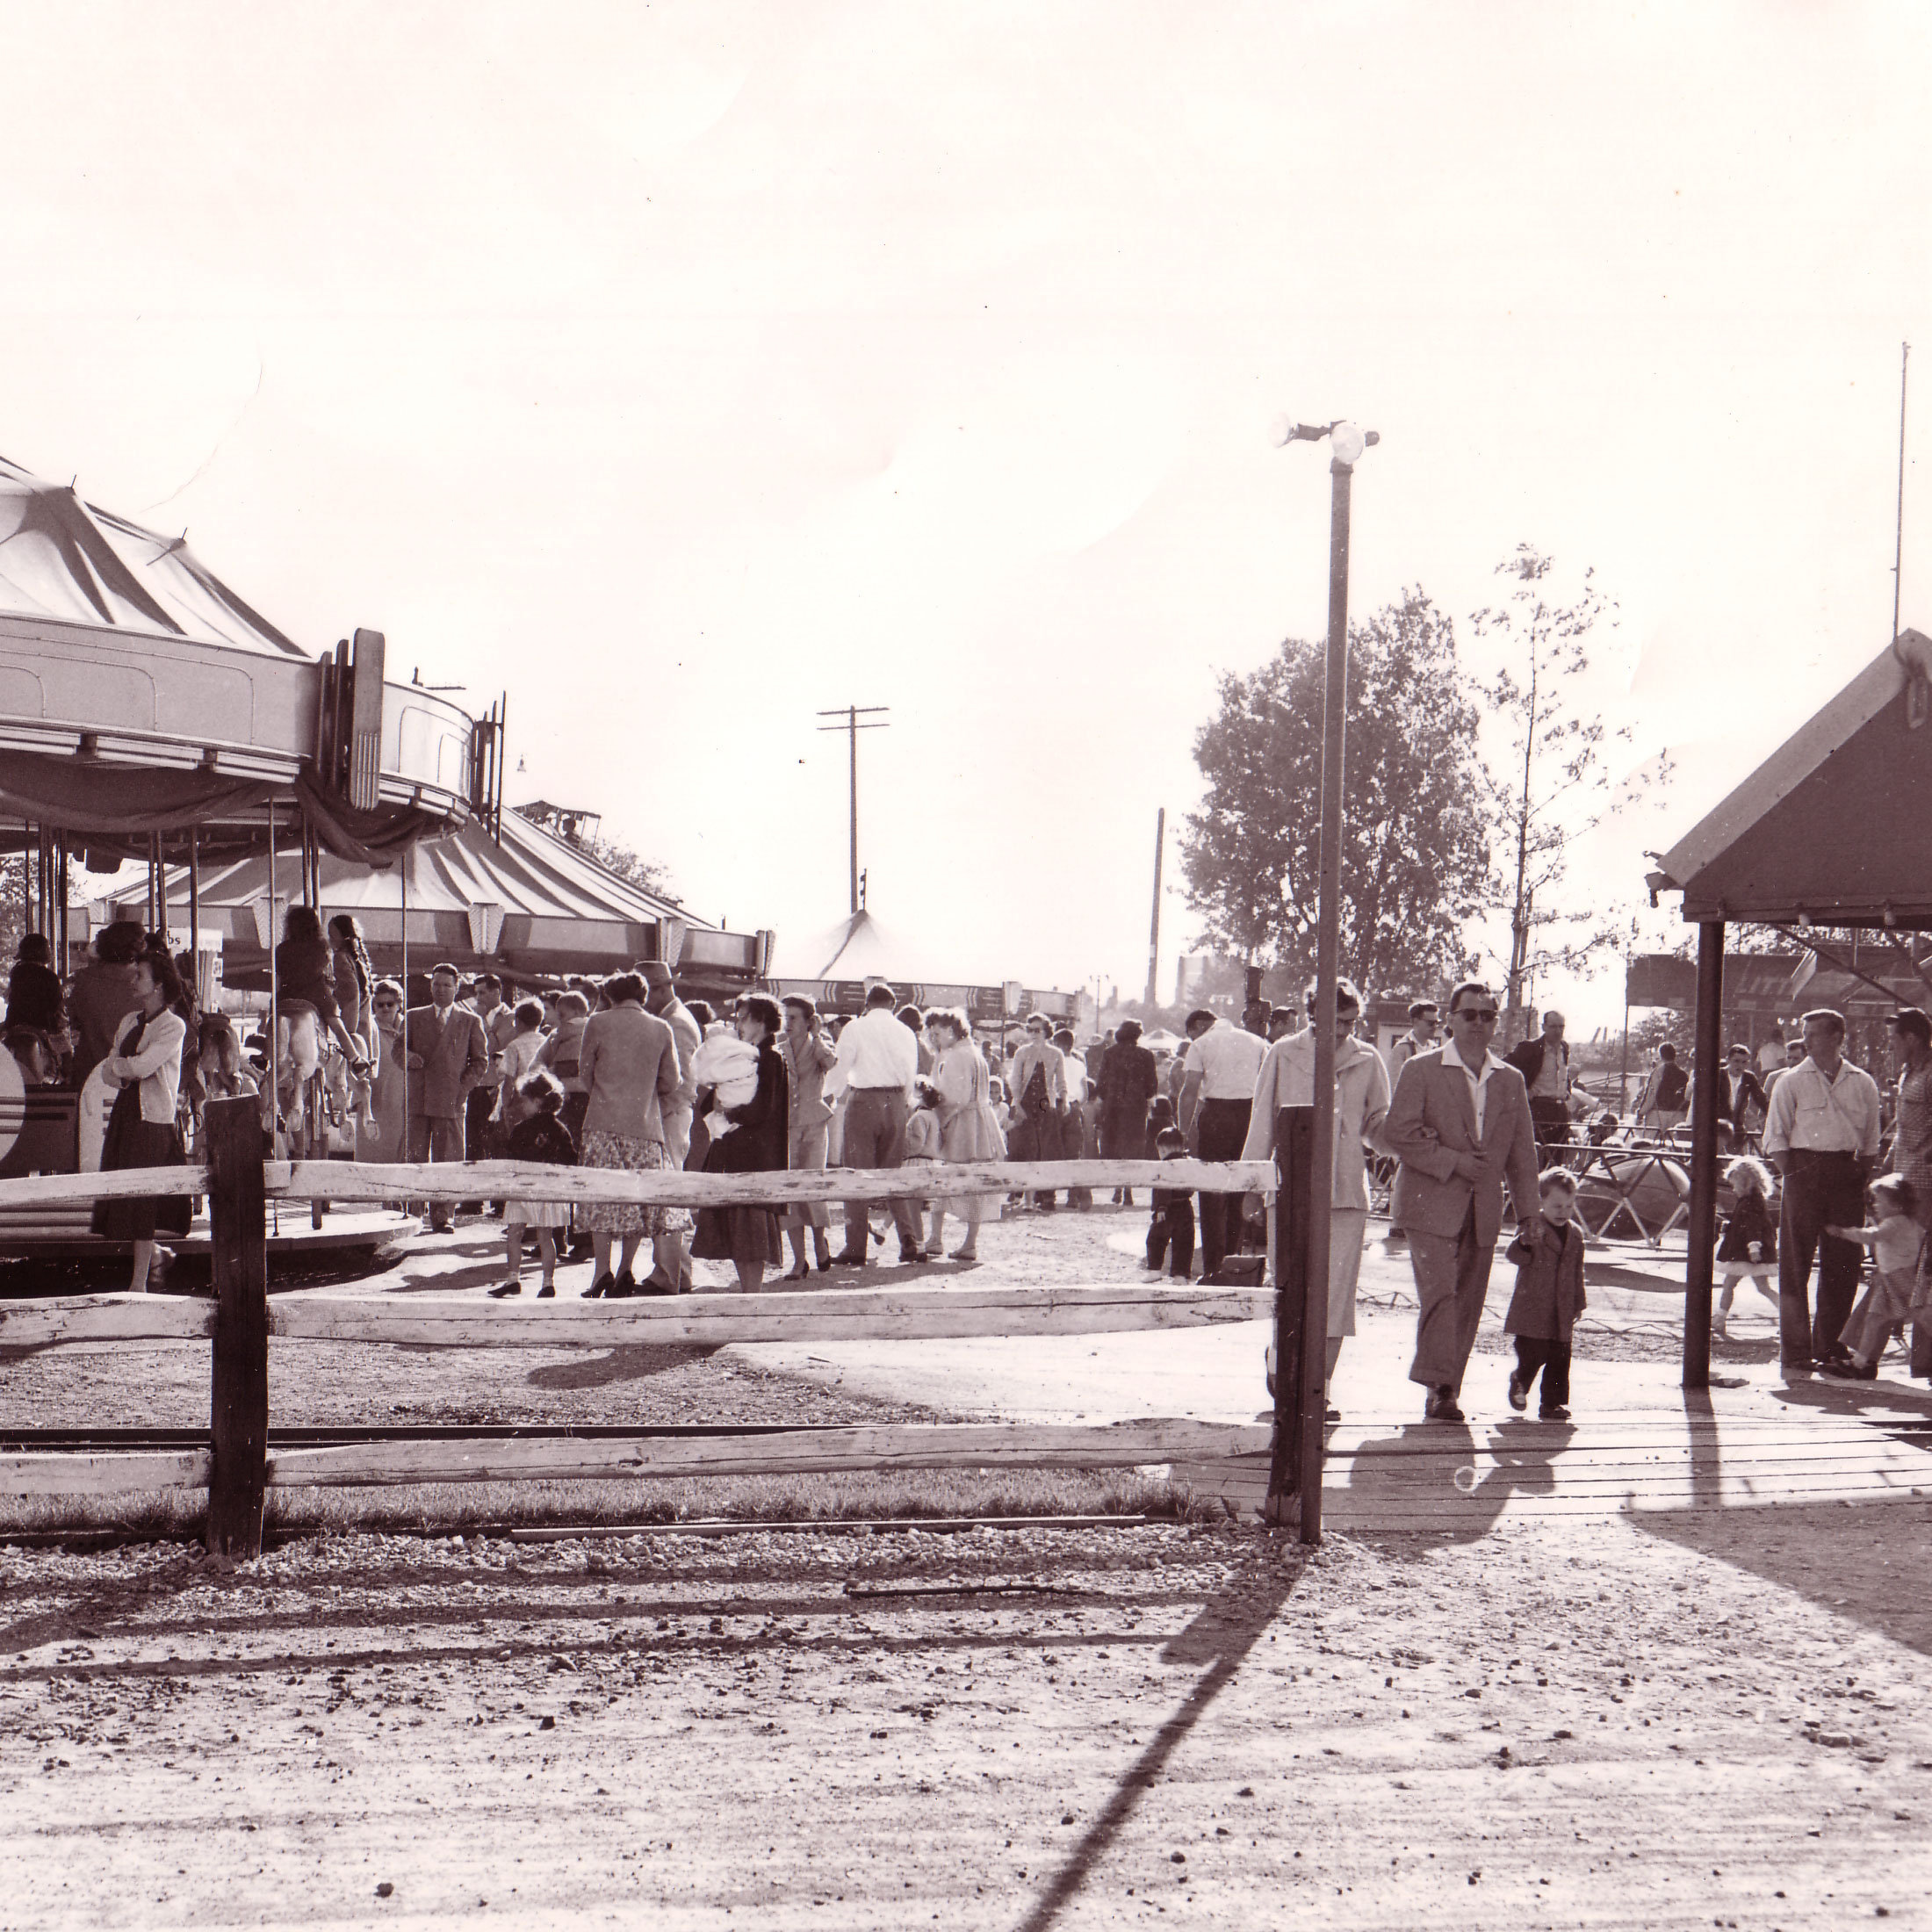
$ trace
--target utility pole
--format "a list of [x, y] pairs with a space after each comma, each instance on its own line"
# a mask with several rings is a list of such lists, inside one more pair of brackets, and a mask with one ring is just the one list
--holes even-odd
[[[1301, 1312], [1298, 1388], [1290, 1388], [1288, 1338], [1282, 1294], [1277, 1295], [1277, 1407], [1265, 1519], [1282, 1525], [1292, 1503], [1299, 1502], [1299, 1539], [1308, 1545], [1320, 1542], [1332, 1189], [1333, 1186], [1342, 830], [1349, 660], [1347, 612], [1353, 465], [1380, 436], [1339, 420], [1325, 426], [1287, 423], [1278, 433], [1281, 443], [1330, 440], [1331, 499], [1328, 634], [1324, 673], [1323, 737], [1320, 778], [1320, 829], [1316, 999], [1309, 1016], [1314, 1039], [1303, 1308]], [[1284, 1478], [1292, 1466], [1298, 1492], [1291, 1498]], [[1289, 1452], [1290, 1427], [1299, 1438]]]
[[1150, 1011], [1157, 1006], [1157, 961], [1160, 920], [1160, 901], [1164, 833], [1164, 806], [1157, 811], [1156, 845], [1154, 861], [1153, 891], [1150, 954], [1145, 1002]]
[[878, 722], [861, 724], [860, 718], [889, 711], [890, 707], [860, 707], [849, 706], [818, 711], [818, 716], [839, 718], [842, 723], [818, 727], [820, 732], [844, 732], [849, 736], [849, 819], [850, 912], [854, 915], [861, 909], [861, 878], [858, 859], [858, 826], [856, 793], [857, 771], [856, 735], [860, 730], [890, 728], [890, 721], [883, 718]]

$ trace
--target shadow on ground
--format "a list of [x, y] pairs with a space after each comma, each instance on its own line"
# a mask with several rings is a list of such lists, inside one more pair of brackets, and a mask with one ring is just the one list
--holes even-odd
[[1167, 1642], [1163, 1662], [1206, 1667], [1203, 1675], [1121, 1777], [1110, 1798], [1020, 1922], [1020, 1932], [1048, 1932], [1077, 1898], [1092, 1869], [1106, 1856], [1146, 1791], [1229, 1683], [1294, 1591], [1305, 1569], [1308, 1553], [1292, 1542], [1258, 1539], [1224, 1591], [1204, 1604], [1188, 1627]]
[[530, 1387], [550, 1390], [583, 1389], [643, 1381], [703, 1359], [717, 1352], [715, 1345], [681, 1347], [652, 1344], [618, 1347], [606, 1353], [574, 1352], [569, 1359], [543, 1365], [531, 1369], [525, 1379]]
[[1924, 1505], [1904, 1499], [1854, 1504], [1843, 1503], [1763, 1505], [1719, 1510], [1633, 1511], [1626, 1520], [1652, 1537], [1713, 1558], [1810, 1598], [1813, 1602], [1925, 1654], [1932, 1655], [1932, 1561], [1928, 1561]]

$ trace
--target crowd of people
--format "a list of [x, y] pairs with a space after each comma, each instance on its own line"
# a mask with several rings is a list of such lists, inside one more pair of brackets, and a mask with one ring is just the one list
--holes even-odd
[[[963, 1010], [901, 1006], [890, 985], [874, 985], [856, 1018], [828, 1020], [805, 996], [746, 993], [727, 1014], [680, 995], [661, 961], [515, 998], [498, 977], [436, 963], [408, 1001], [400, 982], [375, 975], [357, 921], [292, 906], [276, 955], [282, 1013], [308, 1009], [368, 1090], [368, 1114], [342, 1127], [356, 1158], [432, 1164], [490, 1157], [638, 1173], [904, 1171], [908, 1186], [883, 1203], [901, 1265], [976, 1260], [980, 1224], [998, 1197], [948, 1184], [948, 1168], [987, 1160], [1269, 1160], [1281, 1110], [1312, 1102], [1319, 1015], [1275, 1007], [1237, 1024], [1203, 1007], [1186, 1018], [1186, 1046], [1164, 1071], [1130, 1019], [1079, 1050], [1071, 1030], [1034, 1013], [1010, 1056], [980, 1044]], [[1539, 1378], [1544, 1416], [1568, 1418], [1570, 1332], [1584, 1301], [1575, 1173], [1559, 1159], [1577, 1108], [1561, 1015], [1501, 1057], [1492, 1050], [1498, 1002], [1478, 981], [1451, 993], [1443, 1038], [1436, 1003], [1419, 1000], [1387, 1057], [1357, 1035], [1362, 1001], [1344, 979], [1333, 1012], [1336, 1135], [1330, 1193], [1327, 1379], [1352, 1333], [1373, 1158], [1393, 1166], [1391, 1232], [1406, 1237], [1419, 1308], [1410, 1379], [1424, 1388], [1425, 1416], [1453, 1422], [1508, 1206], [1518, 1281], [1505, 1323], [1518, 1349], [1508, 1399], [1519, 1409]], [[1912, 1329], [1914, 1373], [1932, 1375], [1932, 1020], [1907, 1007], [1889, 1020], [1898, 1072], [1888, 1107], [1873, 1077], [1845, 1059], [1842, 1015], [1812, 1012], [1775, 1068], [1737, 1045], [1720, 1076], [1719, 1124], [1737, 1154], [1726, 1171], [1733, 1206], [1719, 1238], [1715, 1331], [1723, 1335], [1743, 1281], [1777, 1301], [1783, 1372], [1870, 1379], [1891, 1335]], [[157, 936], [122, 921], [97, 934], [89, 962], [63, 985], [44, 936], [26, 934], [10, 977], [3, 1038], [25, 1082], [112, 1092], [99, 1159], [105, 1170], [176, 1164], [197, 1142], [205, 1100], [260, 1093], [271, 1042], [195, 1004], [191, 974]], [[836, 1251], [826, 1202], [688, 1208], [670, 1200], [567, 1206], [537, 1192], [489, 1206], [505, 1224], [507, 1270], [494, 1295], [521, 1294], [527, 1236], [535, 1241], [544, 1297], [566, 1245], [587, 1245], [595, 1261], [589, 1299], [690, 1293], [694, 1258], [729, 1264], [741, 1289], [866, 1265], [878, 1234], [869, 1200], [847, 1199]], [[1239, 1193], [1153, 1188], [1146, 1265], [1191, 1276], [1221, 1280], [1249, 1238]], [[184, 1197], [102, 1200], [95, 1231], [132, 1245], [134, 1288], [148, 1287], [162, 1237], [185, 1231]], [[1681, 1116], [1690, 1098], [1661, 1056], [1639, 1112]], [[1042, 1214], [1092, 1205], [1085, 1189], [1033, 1186], [1026, 1200]], [[1866, 1250], [1875, 1279], [1855, 1308]], [[437, 1201], [429, 1227], [449, 1230], [450, 1204]], [[1892, 1170], [1873, 1179], [1885, 1133]]]

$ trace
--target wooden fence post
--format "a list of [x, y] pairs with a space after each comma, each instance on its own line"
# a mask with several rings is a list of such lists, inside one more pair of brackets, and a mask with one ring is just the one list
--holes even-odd
[[211, 1262], [217, 1310], [212, 1369], [212, 1460], [206, 1530], [207, 1549], [234, 1560], [261, 1554], [266, 1481], [268, 1411], [268, 1330], [265, 1200], [260, 1103], [250, 1097], [207, 1102], [204, 1124], [210, 1179]]
[[[1307, 1296], [1314, 1109], [1302, 1106], [1278, 1111], [1274, 1143], [1277, 1169], [1274, 1417], [1265, 1520], [1272, 1525], [1301, 1529], [1308, 1505], [1305, 1495], [1306, 1473], [1301, 1467], [1302, 1348]], [[1319, 1467], [1315, 1471], [1315, 1533], [1319, 1535]]]

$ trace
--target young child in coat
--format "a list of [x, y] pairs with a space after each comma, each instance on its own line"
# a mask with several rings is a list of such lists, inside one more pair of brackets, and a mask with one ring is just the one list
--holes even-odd
[[[941, 1162], [941, 1128], [938, 1089], [932, 1080], [921, 1077], [914, 1082], [914, 1105], [908, 1115], [903, 1135], [901, 1166], [934, 1179]], [[934, 1218], [931, 1238], [924, 1242], [913, 1259], [943, 1258], [940, 1244], [945, 1209], [930, 1196], [923, 1196], [910, 1202], [917, 1227], [928, 1208], [933, 1208]]]
[[1895, 1328], [1913, 1316], [1913, 1302], [1924, 1231], [1913, 1215], [1917, 1205], [1916, 1189], [1903, 1175], [1893, 1173], [1878, 1178], [1870, 1188], [1873, 1224], [1856, 1228], [1828, 1227], [1826, 1233], [1872, 1249], [1876, 1278], [1861, 1307], [1845, 1326], [1844, 1339], [1849, 1346], [1849, 1365], [1828, 1359], [1820, 1364], [1821, 1373], [1842, 1379], [1876, 1380], [1877, 1365]]
[[[1159, 1272], [1164, 1257], [1169, 1258], [1169, 1272], [1174, 1280], [1186, 1280], [1191, 1275], [1195, 1238], [1195, 1224], [1192, 1193], [1185, 1190], [1157, 1188], [1151, 1191], [1152, 1214], [1147, 1238], [1146, 1265], [1151, 1271]], [[1156, 1157], [1163, 1161], [1186, 1157], [1186, 1138], [1178, 1128], [1170, 1125], [1161, 1129], [1156, 1139]]]
[[1504, 1322], [1505, 1331], [1514, 1337], [1517, 1365], [1510, 1376], [1508, 1393], [1512, 1409], [1525, 1410], [1531, 1386], [1542, 1373], [1540, 1418], [1568, 1422], [1571, 1338], [1575, 1321], [1586, 1305], [1583, 1273], [1583, 1231], [1575, 1223], [1575, 1176], [1565, 1168], [1548, 1169], [1539, 1178], [1539, 1211], [1507, 1249], [1505, 1258], [1517, 1265], [1517, 1282]]
[[[504, 1113], [508, 1133], [505, 1158], [569, 1167], [578, 1165], [578, 1150], [559, 1116], [567, 1096], [561, 1081], [547, 1071], [537, 1069], [504, 1092]], [[520, 1295], [524, 1229], [528, 1226], [536, 1229], [542, 1278], [537, 1298], [555, 1298], [554, 1278], [557, 1257], [553, 1229], [569, 1227], [571, 1209], [567, 1202], [509, 1199], [504, 1205], [508, 1274], [505, 1281], [487, 1292], [498, 1300]]]
[[1748, 1279], [1776, 1306], [1779, 1300], [1776, 1250], [1777, 1222], [1769, 1205], [1773, 1178], [1762, 1161], [1748, 1157], [1731, 1161], [1725, 1176], [1734, 1193], [1734, 1205], [1723, 1230], [1716, 1255], [1723, 1287], [1712, 1324], [1712, 1334], [1727, 1338], [1727, 1323], [1739, 1279]]

